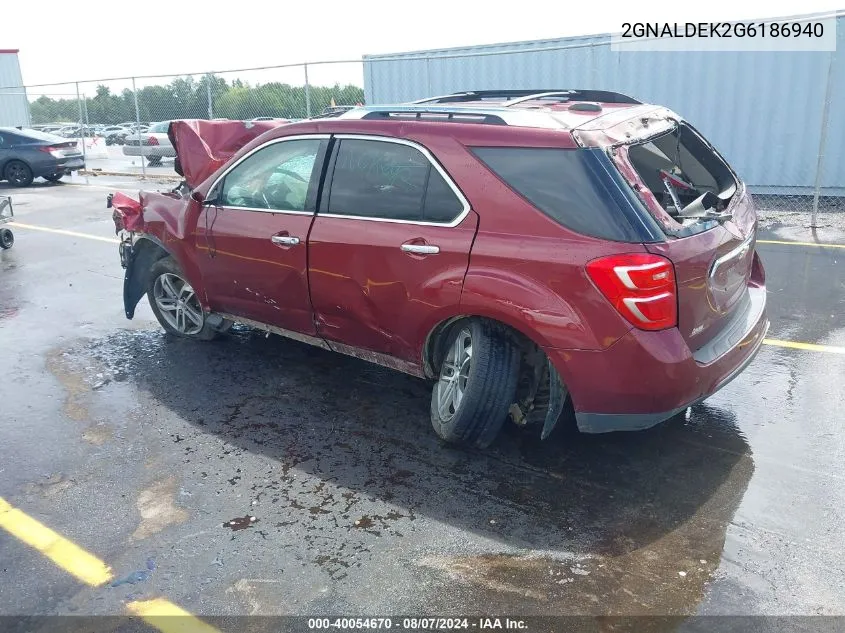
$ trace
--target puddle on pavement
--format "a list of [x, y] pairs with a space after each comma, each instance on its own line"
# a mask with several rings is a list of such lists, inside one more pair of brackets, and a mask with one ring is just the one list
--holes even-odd
[[[293, 548], [334, 581], [354, 582], [359, 569], [385, 550], [416, 552], [416, 542], [430, 543], [440, 530], [487, 550], [473, 555], [443, 547], [418, 555], [418, 568], [436, 592], [457, 585], [469, 611], [495, 604], [538, 613], [694, 613], [718, 567], [727, 529], [755, 470], [750, 450], [731, 410], [699, 404], [688, 417], [646, 432], [619, 437], [554, 437], [543, 443], [517, 429], [509, 429], [501, 442], [484, 453], [445, 447], [429, 431], [427, 383], [386, 370], [376, 376], [377, 387], [357, 381], [363, 363], [284, 340], [236, 330], [233, 337], [209, 344], [175, 341], [155, 332], [123, 332], [91, 344], [86, 352], [104, 366], [106, 375], [118, 373], [175, 416], [194, 425], [195, 433], [180, 431], [168, 445], [180, 460], [180, 481], [186, 486], [196, 479], [212, 494], [244, 493], [261, 520], [262, 530], [247, 530], [242, 537]], [[138, 532], [146, 535], [187, 517], [174, 503], [172, 485], [152, 490], [137, 505], [144, 518]], [[221, 516], [219, 525], [235, 530]], [[249, 453], [271, 458], [253, 460]]]
[[55, 349], [46, 354], [46, 365], [48, 370], [61, 384], [65, 393], [65, 397], [63, 409], [65, 414], [71, 419], [77, 421], [86, 421], [89, 416], [88, 406], [86, 399], [91, 390], [91, 386], [87, 380], [85, 374], [73, 363], [71, 355], [62, 349]]
[[96, 446], [101, 446], [114, 437], [114, 430], [109, 424], [94, 424], [87, 427], [82, 434], [82, 438], [87, 442]]

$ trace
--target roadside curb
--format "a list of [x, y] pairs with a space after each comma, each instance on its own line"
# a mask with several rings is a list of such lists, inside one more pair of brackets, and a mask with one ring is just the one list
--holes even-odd
[[84, 176], [111, 176], [136, 178], [142, 180], [164, 180], [178, 182], [182, 179], [178, 176], [158, 175], [146, 175], [122, 172], [91, 170], [80, 170], [75, 173]]

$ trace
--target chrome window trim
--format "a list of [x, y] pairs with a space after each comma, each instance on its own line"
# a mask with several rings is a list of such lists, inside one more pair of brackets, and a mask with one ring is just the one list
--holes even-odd
[[[229, 173], [254, 154], [272, 145], [288, 141], [301, 140], [315, 140], [313, 139], [325, 140], [331, 138], [330, 134], [321, 133], [319, 134], [306, 134], [286, 136], [272, 139], [248, 152], [231, 165], [219, 176], [215, 180], [208, 190], [208, 192], [213, 192], [218, 185]], [[314, 213], [309, 211], [289, 210], [268, 209], [219, 205], [208, 205], [203, 203], [202, 207], [211, 206], [216, 206], [223, 208], [270, 213], [279, 213], [301, 215], [314, 215]]]
[[280, 210], [264, 208], [244, 207], [217, 205], [202, 205], [205, 207], [214, 207], [224, 209], [242, 211], [259, 212], [275, 214], [298, 215], [312, 216], [315, 214], [309, 211], [287, 210]]
[[715, 259], [711, 265], [708, 275], [708, 279], [712, 280], [722, 265], [737, 258], [745, 255], [752, 246], [756, 237], [756, 231], [752, 231], [744, 241], [736, 247], [727, 253]]
[[471, 210], [471, 205], [450, 176], [433, 156], [428, 149], [416, 142], [397, 138], [377, 135], [355, 134], [335, 134], [334, 137], [340, 140], [361, 140], [391, 143], [408, 146], [420, 152], [438, 172], [455, 195], [462, 206], [461, 212], [450, 222], [432, 222], [361, 216], [355, 215], [339, 214], [317, 211], [317, 217], [325, 217], [380, 222], [421, 226], [436, 226], [452, 228], [461, 224]]

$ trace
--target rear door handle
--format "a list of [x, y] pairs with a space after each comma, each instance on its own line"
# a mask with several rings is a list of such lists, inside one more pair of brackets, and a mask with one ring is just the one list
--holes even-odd
[[271, 241], [276, 244], [285, 245], [298, 245], [300, 242], [300, 238], [295, 236], [275, 235], [271, 237]]
[[439, 246], [424, 244], [401, 244], [401, 251], [417, 254], [429, 255], [436, 254], [440, 252]]

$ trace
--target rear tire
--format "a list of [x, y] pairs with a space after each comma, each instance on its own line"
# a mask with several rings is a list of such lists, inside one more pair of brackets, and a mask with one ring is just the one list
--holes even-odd
[[159, 323], [168, 334], [184, 338], [206, 341], [214, 339], [218, 333], [206, 320], [206, 315], [193, 290], [181, 270], [172, 257], [168, 256], [155, 262], [150, 271], [147, 289], [148, 301]]
[[0, 248], [5, 249], [9, 249], [13, 247], [14, 241], [14, 236], [12, 231], [4, 228], [0, 230]]
[[474, 319], [461, 321], [451, 327], [445, 337], [439, 378], [433, 389], [431, 403], [431, 419], [435, 432], [446, 442], [486, 448], [496, 439], [507, 417], [509, 407], [514, 401], [519, 370], [520, 352], [516, 345], [489, 323]]
[[11, 160], [6, 166], [4, 173], [4, 179], [8, 181], [15, 186], [24, 187], [29, 186], [33, 180], [33, 174], [32, 170], [27, 164], [22, 161], [16, 160]]
[[159, 166], [161, 165], [162, 161], [161, 157], [148, 157], [148, 165], [152, 167], [155, 166]]

